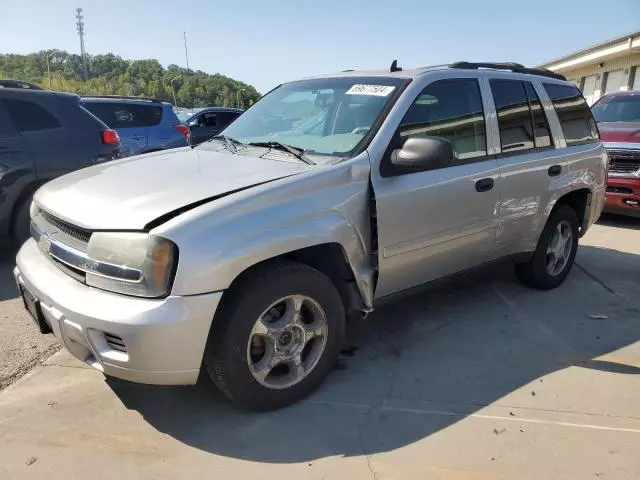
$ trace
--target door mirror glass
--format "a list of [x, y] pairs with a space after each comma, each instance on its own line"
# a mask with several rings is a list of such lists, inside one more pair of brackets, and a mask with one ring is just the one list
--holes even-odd
[[454, 158], [454, 154], [452, 144], [447, 140], [439, 137], [425, 136], [412, 136], [406, 140], [402, 148], [394, 150], [391, 154], [391, 163], [397, 171], [405, 173], [415, 172], [445, 168], [451, 166]]

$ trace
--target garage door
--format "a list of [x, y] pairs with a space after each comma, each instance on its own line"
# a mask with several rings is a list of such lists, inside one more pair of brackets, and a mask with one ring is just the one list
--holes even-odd
[[596, 82], [596, 76], [589, 76], [585, 77], [583, 89], [583, 94], [589, 106], [594, 102], [593, 95], [595, 90]]
[[614, 92], [619, 91], [622, 83], [623, 73], [622, 69], [616, 71], [612, 71], [608, 73], [607, 79], [605, 87], [605, 93], [610, 93]]

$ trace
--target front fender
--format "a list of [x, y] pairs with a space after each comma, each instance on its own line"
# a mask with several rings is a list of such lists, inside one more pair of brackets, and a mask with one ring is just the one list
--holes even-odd
[[372, 273], [368, 266], [368, 252], [358, 231], [343, 215], [334, 212], [318, 215], [263, 231], [240, 242], [223, 246], [219, 245], [204, 255], [189, 255], [185, 260], [181, 259], [172, 294], [180, 295], [209, 292], [227, 289], [240, 274], [249, 268], [264, 261], [306, 248], [326, 244], [336, 244], [340, 245], [351, 268], [364, 301], [372, 297]]
[[339, 245], [351, 269], [365, 306], [370, 306], [373, 293], [374, 270], [371, 265], [370, 219], [368, 211], [369, 159], [364, 157], [346, 164], [317, 168], [305, 175], [293, 176], [240, 192], [199, 207], [171, 220], [151, 232], [173, 240], [179, 246], [179, 259], [172, 295], [192, 295], [227, 289], [242, 272], [259, 263], [306, 248], [328, 244]]

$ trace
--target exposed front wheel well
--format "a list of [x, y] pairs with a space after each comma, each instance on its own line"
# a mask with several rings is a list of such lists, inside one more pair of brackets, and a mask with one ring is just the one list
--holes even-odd
[[559, 198], [554, 205], [553, 210], [554, 211], [566, 204], [574, 210], [578, 218], [581, 234], [587, 225], [588, 217], [588, 208], [591, 202], [592, 194], [588, 188], [583, 188], [568, 193]]
[[341, 245], [337, 243], [327, 243], [299, 249], [264, 261], [250, 267], [239, 275], [230, 288], [250, 272], [266, 263], [286, 260], [306, 265], [323, 273], [334, 283], [342, 298], [347, 314], [359, 312], [363, 309], [363, 302], [355, 281], [354, 274], [349, 264], [345, 253]]

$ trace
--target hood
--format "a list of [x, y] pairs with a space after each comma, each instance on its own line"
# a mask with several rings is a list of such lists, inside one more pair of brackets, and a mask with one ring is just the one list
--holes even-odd
[[597, 124], [602, 142], [632, 143], [640, 143], [640, 122], [602, 122]]
[[53, 180], [39, 189], [35, 196], [36, 204], [57, 217], [81, 227], [92, 230], [140, 230], [159, 217], [192, 204], [204, 203], [209, 199], [306, 171], [309, 165], [231, 154], [225, 150], [218, 152], [205, 149], [186, 147], [127, 158], [102, 164], [79, 170]]

